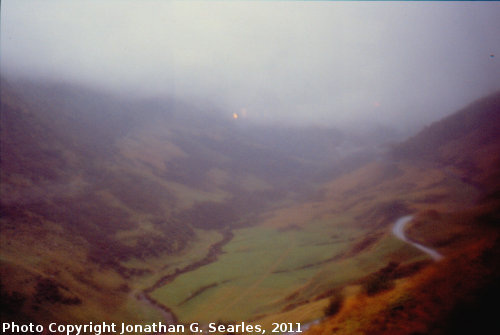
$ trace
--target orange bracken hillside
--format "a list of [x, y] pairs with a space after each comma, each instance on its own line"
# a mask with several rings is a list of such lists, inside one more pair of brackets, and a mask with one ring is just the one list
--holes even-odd
[[372, 163], [329, 184], [327, 197], [333, 207], [341, 211], [348, 211], [356, 206], [360, 208], [370, 202], [369, 210], [365, 210], [365, 217], [371, 214], [383, 198], [386, 203], [399, 201], [400, 205], [416, 215], [407, 233], [411, 239], [438, 249], [445, 255], [444, 260], [431, 264], [410, 277], [402, 278], [383, 277], [392, 281], [393, 288], [374, 294], [367, 294], [362, 291], [348, 296], [339, 311], [320, 324], [311, 328], [308, 333], [313, 335], [344, 334], [471, 334], [496, 333], [499, 328], [493, 307], [498, 303], [500, 276], [500, 241], [499, 236], [500, 204], [500, 92], [474, 103], [453, 115], [428, 127], [414, 137], [395, 147], [386, 161]]

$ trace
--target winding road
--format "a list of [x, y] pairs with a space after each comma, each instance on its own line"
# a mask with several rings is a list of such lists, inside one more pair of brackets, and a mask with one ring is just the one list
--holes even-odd
[[408, 239], [404, 233], [404, 226], [408, 223], [413, 219], [413, 215], [408, 215], [397, 219], [392, 230], [393, 234], [398, 238], [403, 241], [417, 248], [427, 254], [435, 261], [439, 261], [443, 259], [443, 257], [440, 253], [435, 250], [420, 244], [412, 241]]
[[[412, 241], [408, 239], [404, 233], [404, 229], [406, 225], [413, 219], [413, 215], [408, 215], [400, 218], [396, 221], [393, 227], [392, 231], [395, 236], [399, 239], [417, 248], [425, 253], [431, 257], [434, 261], [438, 261], [442, 260], [444, 256], [440, 254], [440, 253], [433, 249]], [[320, 322], [321, 318], [308, 323], [303, 324], [301, 328], [302, 332], [306, 331], [311, 326]], [[284, 333], [281, 335], [299, 335], [299, 332], [289, 332], [288, 333]]]

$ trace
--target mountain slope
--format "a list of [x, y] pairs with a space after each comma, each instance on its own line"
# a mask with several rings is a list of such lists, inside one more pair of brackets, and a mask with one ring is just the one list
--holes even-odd
[[[428, 127], [412, 138], [394, 147], [387, 160], [401, 172], [399, 177], [379, 173], [386, 162], [365, 167], [354, 173], [355, 179], [334, 181], [329, 188], [332, 195], [339, 194], [339, 187], [348, 190], [355, 188], [363, 193], [380, 198], [382, 193], [396, 195], [394, 199], [404, 203], [408, 212], [415, 212], [415, 218], [406, 233], [413, 240], [438, 249], [445, 256], [444, 260], [431, 265], [403, 280], [395, 280], [393, 288], [374, 295], [361, 294], [349, 296], [338, 313], [310, 331], [311, 334], [324, 334], [333, 332], [337, 334], [421, 334], [463, 334], [498, 329], [493, 313], [488, 306], [499, 298], [498, 284], [500, 269], [496, 260], [500, 249], [498, 224], [500, 211], [500, 200], [498, 196], [500, 137], [497, 130], [500, 123], [500, 94], [496, 93], [473, 103], [462, 110]], [[384, 281], [389, 281], [390, 277], [385, 274]]]
[[[113, 96], [70, 84], [7, 81], [1, 78], [1, 201], [2, 299], [8, 302], [2, 316], [38, 321], [108, 317], [120, 319], [142, 318], [135, 310], [142, 310], [146, 319], [162, 319], [155, 306], [135, 298], [136, 294], [177, 269], [205, 259], [215, 245], [226, 239], [227, 229], [252, 224], [262, 211], [284, 201], [288, 202], [311, 191], [311, 183], [306, 181], [329, 164], [312, 153], [328, 149], [311, 147], [325, 142], [333, 151], [342, 138], [336, 130], [307, 130], [281, 129], [280, 145], [273, 144], [273, 132], [261, 127], [236, 125], [229, 119], [208, 115], [197, 107], [170, 98], [142, 100]], [[311, 145], [295, 146], [299, 137], [310, 139]], [[111, 303], [116, 307], [105, 313]]]
[[[384, 154], [367, 138], [359, 139], [335, 129], [268, 127], [251, 125], [205, 112], [205, 108], [170, 98], [139, 100], [129, 97], [115, 97], [74, 85], [2, 81], [1, 130], [1, 215], [0, 222], [2, 320], [86, 322], [90, 320], [139, 321], [179, 320], [197, 322], [242, 320], [270, 326], [272, 322], [303, 322], [320, 318], [326, 306], [338, 314], [310, 332], [371, 333], [400, 329], [400, 333], [445, 331], [437, 326], [441, 322], [453, 328], [457, 306], [493, 283], [498, 273], [493, 260], [498, 245], [497, 240], [500, 135], [497, 136], [500, 94], [492, 95], [435, 124]], [[415, 216], [406, 232], [411, 239], [435, 248], [445, 255], [444, 261], [434, 265], [424, 254], [391, 236], [391, 226], [398, 217], [411, 213]]]
[[500, 119], [498, 111], [500, 104], [500, 94], [496, 93], [477, 101], [454, 114], [428, 127], [414, 137], [394, 148], [392, 152], [395, 157], [400, 159], [423, 160], [444, 166], [451, 167], [470, 183], [476, 183], [483, 187], [498, 185], [498, 167], [500, 167], [500, 159], [497, 154], [499, 146], [498, 126]]

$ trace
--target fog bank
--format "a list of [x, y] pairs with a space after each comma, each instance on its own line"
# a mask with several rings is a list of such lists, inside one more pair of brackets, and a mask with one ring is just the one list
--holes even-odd
[[214, 110], [213, 106], [230, 117], [236, 113], [242, 121], [338, 125], [372, 123], [401, 127], [419, 126], [441, 118], [480, 96], [500, 89], [500, 21], [500, 3], [449, 2], [403, 3], [290, 2], [232, 1], [217, 2], [175, 1], [36, 1], [4, 0], [1, 6], [1, 70], [3, 75], [40, 78], [81, 83], [117, 93], [141, 96], [169, 96], [207, 102], [207, 111]]

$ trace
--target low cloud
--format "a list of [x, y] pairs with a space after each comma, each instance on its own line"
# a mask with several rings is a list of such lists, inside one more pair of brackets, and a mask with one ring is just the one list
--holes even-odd
[[364, 122], [403, 126], [427, 123], [453, 111], [481, 95], [500, 89], [500, 42], [499, 3], [407, 3], [282, 2], [108, 1], [36, 1], [2, 0], [1, 70], [3, 74], [77, 82], [128, 95], [147, 96], [174, 96], [211, 102], [229, 115], [245, 110], [246, 119], [261, 122], [299, 123], [340, 125]]

